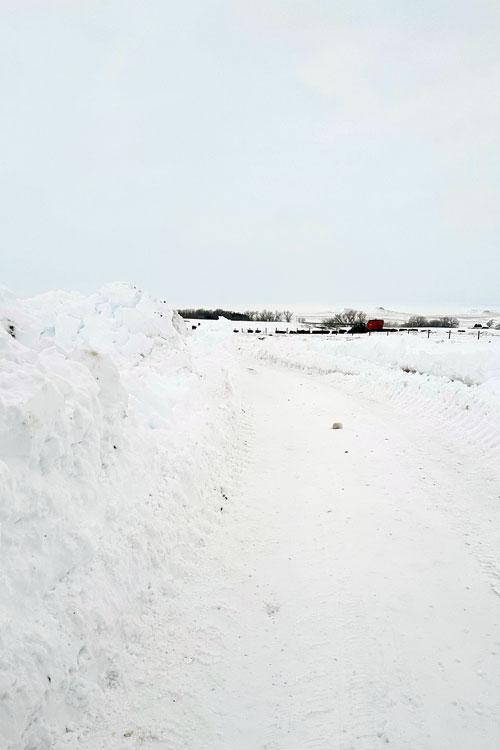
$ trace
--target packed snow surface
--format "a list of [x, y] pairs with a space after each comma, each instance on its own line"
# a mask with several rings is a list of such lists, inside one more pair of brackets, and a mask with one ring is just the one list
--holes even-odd
[[22, 302], [3, 291], [0, 315], [0, 444], [1, 498], [0, 747], [10, 750], [303, 750], [376, 750], [385, 746], [405, 750], [496, 750], [500, 745], [500, 669], [500, 468], [500, 339], [424, 339], [412, 336], [325, 338], [234, 335], [229, 321], [206, 322], [189, 332], [170, 306], [129, 285], [116, 284], [89, 296], [55, 293]]
[[438, 337], [430, 339], [402, 334], [387, 336], [359, 336], [326, 340], [311, 336], [297, 341], [292, 337], [269, 337], [249, 343], [261, 358], [296, 368], [322, 373], [353, 377], [374, 393], [384, 393], [397, 401], [402, 409], [432, 411], [436, 417], [445, 421], [448, 428], [458, 429], [463, 440], [477, 443], [493, 452], [500, 450], [500, 337], [452, 339]]

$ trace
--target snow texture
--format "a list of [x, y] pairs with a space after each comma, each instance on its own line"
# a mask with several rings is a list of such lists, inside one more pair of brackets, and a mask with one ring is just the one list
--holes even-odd
[[222, 322], [191, 338], [182, 320], [165, 301], [159, 301], [131, 285], [115, 283], [89, 296], [58, 291], [23, 302], [5, 290], [0, 290], [0, 512], [1, 534], [0, 559], [0, 748], [47, 750], [56, 746], [56, 738], [71, 734], [83, 713], [97, 714], [103, 688], [118, 678], [121, 652], [133, 650], [139, 636], [137, 623], [149, 595], [168, 596], [177, 577], [190, 566], [190, 549], [204, 544], [204, 538], [219, 521], [220, 481], [236, 420], [236, 401], [229, 373], [231, 355], [230, 326]]
[[498, 670], [493, 656], [497, 653], [499, 540], [497, 456], [500, 445], [500, 339], [430, 340], [404, 335], [339, 339], [269, 337], [259, 340], [233, 334], [230, 321], [205, 322], [192, 334], [169, 305], [127, 284], [111, 284], [89, 296], [58, 291], [22, 302], [5, 290], [0, 291], [0, 748], [8, 750], [112, 749], [143, 746], [165, 750], [337, 747], [369, 750], [390, 744], [406, 749], [498, 748]]
[[249, 344], [260, 358], [289, 366], [324, 374], [358, 378], [376, 394], [382, 394], [396, 400], [403, 410], [418, 410], [433, 414], [450, 428], [457, 430], [465, 442], [480, 444], [484, 450], [496, 455], [500, 447], [500, 338], [451, 340], [447, 338], [429, 339], [402, 335], [353, 337], [346, 340], [310, 338], [297, 342], [294, 337], [284, 338], [271, 337]]

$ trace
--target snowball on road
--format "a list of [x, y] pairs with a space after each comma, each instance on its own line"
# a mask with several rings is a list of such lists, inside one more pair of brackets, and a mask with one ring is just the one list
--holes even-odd
[[[500, 560], [500, 489], [497, 460], [500, 358], [498, 345], [360, 339], [349, 342], [244, 339], [225, 323], [203, 325], [189, 337], [169, 309], [129, 288], [113, 287], [90, 299], [5, 300], [4, 320], [17, 320], [22, 336], [1, 338], [7, 364], [1, 376], [2, 482], [3, 576], [0, 735], [6, 748], [150, 748], [166, 750], [355, 749], [496, 750], [500, 742]], [[163, 328], [140, 332], [164, 308]]]

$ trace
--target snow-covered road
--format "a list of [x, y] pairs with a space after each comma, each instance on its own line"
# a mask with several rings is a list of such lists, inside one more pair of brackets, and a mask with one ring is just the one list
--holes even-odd
[[[325, 377], [245, 359], [241, 377], [246, 424], [241, 446], [235, 448], [235, 480], [221, 509], [222, 523], [200, 553], [200, 564], [173, 599], [156, 600], [145, 610], [142, 637], [128, 656], [127, 673], [107, 692], [106, 719], [79, 735], [79, 746], [97, 749], [149, 747], [165, 750], [367, 750], [388, 746], [403, 750], [497, 750], [500, 744], [500, 591], [499, 580], [500, 508], [498, 479], [485, 459], [447, 436], [428, 419], [402, 415], [388, 400], [365, 397], [348, 377], [336, 387]], [[331, 430], [333, 421], [342, 421], [343, 430]]]

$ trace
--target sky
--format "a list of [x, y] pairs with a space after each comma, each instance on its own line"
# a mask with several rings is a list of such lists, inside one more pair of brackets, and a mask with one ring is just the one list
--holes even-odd
[[500, 305], [500, 2], [494, 0], [137, 0], [0, 0], [0, 281], [22, 297], [57, 288], [90, 291], [111, 280], [130, 281], [181, 306], [243, 306], [261, 301], [347, 305], [363, 300], [378, 305]]

